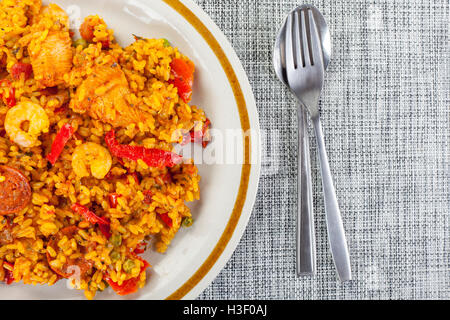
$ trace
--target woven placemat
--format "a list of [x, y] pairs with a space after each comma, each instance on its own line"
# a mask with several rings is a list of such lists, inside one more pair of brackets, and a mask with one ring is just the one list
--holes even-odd
[[448, 0], [430, 0], [376, 1], [358, 0], [310, 1], [325, 15], [332, 33], [333, 57], [327, 73], [322, 102], [322, 116], [328, 151], [352, 256], [353, 282], [342, 284], [337, 281], [326, 234], [323, 199], [314, 139], [311, 139], [318, 270], [316, 278], [297, 278], [295, 274], [295, 242], [297, 155], [295, 100], [276, 79], [271, 62], [273, 42], [279, 27], [286, 14], [298, 3], [294, 1], [252, 0], [196, 0], [228, 37], [244, 65], [255, 94], [262, 129], [268, 133], [264, 142], [263, 168], [258, 197], [250, 222], [240, 244], [229, 262], [213, 283], [202, 293], [201, 299], [450, 299], [449, 195], [450, 85], [448, 36], [449, 4]]

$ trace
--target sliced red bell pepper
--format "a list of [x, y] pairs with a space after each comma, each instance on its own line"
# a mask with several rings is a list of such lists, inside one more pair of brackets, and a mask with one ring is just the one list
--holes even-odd
[[122, 196], [121, 195], [116, 193], [112, 193], [108, 195], [108, 199], [109, 201], [110, 207], [115, 209], [116, 207], [117, 209], [117, 199]]
[[21, 62], [14, 64], [11, 68], [11, 75], [14, 80], [19, 80], [21, 76], [21, 74], [24, 74], [24, 79], [27, 80], [31, 77], [32, 71], [33, 73], [32, 65], [28, 63], [19, 63]]
[[106, 281], [117, 294], [122, 296], [130, 294], [137, 292], [138, 288], [138, 284], [140, 276], [141, 273], [144, 272], [150, 266], [148, 262], [139, 257], [135, 256], [145, 264], [141, 267], [141, 271], [140, 273], [137, 277], [126, 280], [120, 285], [112, 280], [108, 275], [105, 278]]
[[170, 228], [172, 228], [173, 224], [173, 221], [172, 220], [167, 213], [162, 213], [164, 214], [158, 214], [162, 221]]
[[110, 223], [109, 219], [105, 218], [105, 220], [109, 223], [107, 224], [98, 224], [99, 229], [104, 236], [109, 240], [112, 235], [111, 230]]
[[119, 285], [115, 282], [108, 276], [105, 279], [107, 282], [111, 287], [118, 295], [122, 296], [130, 294], [137, 292], [138, 288], [137, 283], [138, 285], [138, 277], [133, 278], [126, 280], [121, 284], [123, 285]]
[[202, 146], [205, 148], [209, 142], [210, 141], [206, 141], [205, 138], [207, 134], [207, 132], [211, 124], [210, 119], [209, 121], [208, 117], [203, 125], [202, 130], [198, 131], [193, 130], [193, 131], [190, 132], [191, 140], [192, 143], [196, 142], [197, 143], [202, 143]]
[[53, 165], [54, 165], [59, 157], [68, 141], [70, 140], [74, 133], [74, 128], [69, 124], [65, 124], [60, 130], [57, 135], [53, 143], [51, 148], [51, 152], [46, 157], [49, 162]]
[[[147, 244], [148, 243], [142, 242], [138, 244], [133, 252], [133, 253], [137, 255], [137, 254], [141, 254], [145, 252], [145, 248]], [[146, 262], [145, 259], [144, 261]]]
[[84, 219], [93, 224], [106, 225], [110, 225], [110, 222], [105, 218], [100, 217], [91, 211], [86, 207], [76, 203], [71, 206], [72, 211], [82, 216]]
[[148, 166], [153, 167], [172, 167], [182, 162], [182, 157], [174, 153], [158, 149], [151, 149], [140, 146], [122, 145], [116, 140], [115, 134], [114, 130], [109, 131], [105, 137], [105, 141], [109, 149], [114, 156], [120, 158], [124, 158], [130, 160], [136, 161], [140, 159], [144, 161]]
[[[4, 263], [3, 261], [3, 266], [5, 273], [4, 282], [8, 285], [9, 285], [13, 282], [14, 282], [13, 272], [12, 270], [14, 269], [14, 265], [10, 263], [5, 261]], [[10, 268], [5, 268], [5, 266], [6, 265]]]
[[210, 141], [206, 140], [208, 131], [211, 125], [211, 123], [208, 117], [203, 125], [201, 130], [197, 130], [193, 129], [189, 132], [183, 136], [183, 140], [181, 143], [182, 147], [183, 146], [191, 142], [192, 143], [202, 143], [203, 148], [206, 148]]
[[3, 94], [1, 96], [2, 100], [3, 98], [8, 107], [14, 107], [16, 104], [15, 92], [15, 88], [13, 87], [11, 82], [7, 79], [4, 79], [0, 81], [0, 86], [3, 87], [4, 87], [4, 83], [9, 89], [9, 93], [8, 97], [5, 98]]
[[169, 80], [169, 83], [174, 85], [178, 90], [178, 94], [185, 103], [189, 103], [191, 99], [192, 95], [192, 90], [194, 78], [195, 66], [191, 61], [186, 61], [182, 59], [176, 58], [171, 61], [171, 74], [174, 78]]
[[137, 254], [133, 252], [132, 254], [136, 259], [140, 260], [143, 264], [143, 266], [141, 268], [141, 274], [143, 270], [144, 272], [149, 266], [150, 268], [150, 264], [145, 260], [141, 257], [137, 255]]

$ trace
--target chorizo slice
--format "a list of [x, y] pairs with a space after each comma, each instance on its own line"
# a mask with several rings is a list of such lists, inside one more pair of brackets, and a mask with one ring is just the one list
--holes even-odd
[[27, 178], [20, 171], [10, 167], [6, 166], [0, 166], [0, 178], [1, 176], [5, 177], [4, 181], [0, 183], [0, 215], [7, 215], [16, 213], [20, 211], [26, 207], [31, 201], [32, 193], [30, 184]]

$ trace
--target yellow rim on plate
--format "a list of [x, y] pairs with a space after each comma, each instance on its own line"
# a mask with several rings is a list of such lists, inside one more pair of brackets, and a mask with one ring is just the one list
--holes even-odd
[[[246, 199], [249, 182], [251, 167], [250, 155], [251, 141], [247, 134], [244, 143], [244, 163], [242, 166], [240, 185], [238, 193], [231, 216], [222, 235], [213, 250], [197, 271], [178, 289], [166, 298], [168, 300], [174, 300], [181, 299], [197, 285], [202, 280], [215, 264], [225, 249], [231, 238], [241, 216], [243, 207]], [[232, 89], [236, 100], [243, 132], [248, 132], [250, 125], [246, 102], [240, 84], [233, 68], [223, 49], [213, 35], [197, 16], [179, 0], [162, 0], [186, 19], [192, 25], [208, 44], [220, 62]]]

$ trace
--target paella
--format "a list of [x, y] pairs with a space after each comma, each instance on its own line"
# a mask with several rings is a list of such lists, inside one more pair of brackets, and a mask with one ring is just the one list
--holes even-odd
[[187, 203], [200, 199], [198, 168], [190, 159], [184, 159], [174, 151], [175, 144], [201, 143], [205, 148], [209, 140], [210, 123], [203, 110], [191, 104], [195, 65], [166, 39], [147, 39], [134, 34], [134, 42], [124, 48], [119, 44], [103, 19], [97, 15], [87, 16], [79, 27], [80, 36], [76, 36], [67, 13], [55, 4], [43, 5], [40, 0], [2, 0], [0, 6], [0, 280], [6, 285], [14, 283], [53, 285], [66, 278], [72, 287], [83, 291], [87, 299], [93, 299], [97, 292], [110, 287], [120, 296], [136, 292], [145, 285], [149, 263], [140, 256], [148, 249], [164, 253], [181, 227], [191, 227], [193, 220]]

